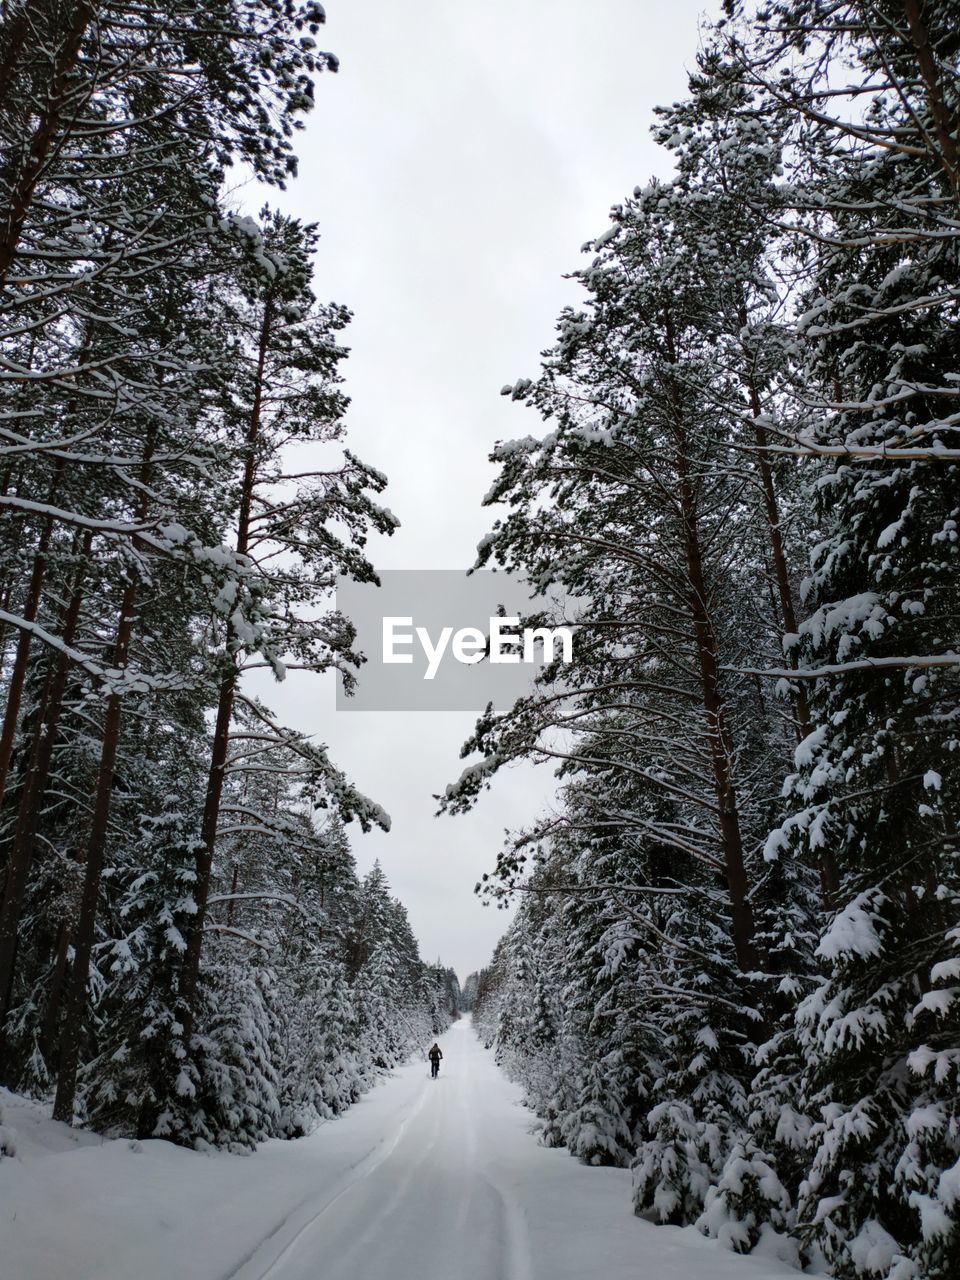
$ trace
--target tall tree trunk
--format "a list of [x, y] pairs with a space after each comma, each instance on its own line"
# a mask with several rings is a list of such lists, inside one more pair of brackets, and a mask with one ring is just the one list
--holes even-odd
[[[112, 692], [107, 702], [100, 759], [94, 796], [93, 815], [86, 850], [86, 864], [80, 908], [74, 934], [74, 958], [60, 1047], [59, 1077], [53, 1113], [55, 1119], [72, 1123], [83, 1022], [87, 1004], [90, 961], [94, 943], [100, 885], [105, 854], [116, 761], [122, 718], [122, 693]], [[128, 661], [138, 584], [134, 579], [124, 589], [112, 662], [114, 668], [123, 673]]]
[[686, 459], [680, 461], [680, 505], [684, 529], [687, 572], [691, 592], [690, 601], [701, 681], [701, 688], [719, 817], [718, 822], [730, 902], [734, 945], [738, 966], [742, 972], [750, 972], [758, 967], [753, 914], [751, 907], [733, 769], [734, 747], [721, 696], [717, 641], [709, 608], [699, 534], [695, 493], [686, 471]]
[[238, 891], [239, 877], [239, 868], [235, 865], [233, 870], [230, 896], [227, 907], [227, 917], [226, 921], [228, 928], [234, 924], [235, 908], [235, 897]]
[[[14, 455], [9, 457], [0, 477], [0, 496], [6, 497], [14, 484], [19, 485], [23, 476], [26, 464], [23, 455]], [[11, 565], [6, 571], [3, 581], [4, 585], [2, 601], [2, 608], [7, 611], [20, 575]], [[10, 543], [15, 543], [19, 534], [11, 534], [11, 528], [21, 528], [24, 522], [23, 517], [8, 510], [5, 520], [5, 534]], [[33, 369], [37, 338], [35, 331], [30, 338], [28, 352], [24, 362], [25, 370]], [[5, 666], [8, 625], [4, 622], [0, 627], [0, 666]], [[18, 397], [24, 395], [29, 383], [22, 384], [18, 392]], [[0, 786], [0, 803], [2, 803], [2, 786]]]
[[0, 108], [4, 104], [11, 91], [13, 73], [24, 47], [30, 26], [27, 11], [27, 0], [22, 0], [12, 15], [3, 15], [5, 29], [2, 50], [0, 54]]
[[50, 1061], [57, 1047], [57, 1033], [62, 997], [68, 965], [68, 955], [72, 937], [68, 922], [65, 918], [60, 924], [53, 970], [46, 991], [47, 1002], [39, 1039], [39, 1048], [48, 1069], [55, 1065]]
[[[2, 728], [0, 732], [0, 806], [3, 802], [18, 724], [25, 680], [28, 668], [32, 637], [28, 630], [20, 630], [9, 684]], [[39, 610], [47, 564], [47, 556], [54, 529], [54, 521], [49, 516], [42, 525], [21, 615], [25, 622], [35, 622]], [[63, 475], [64, 463], [58, 460], [49, 488], [47, 502], [53, 502]]]
[[0, 233], [0, 288], [6, 283], [38, 182], [52, 150], [71, 97], [70, 78], [77, 65], [84, 36], [95, 15], [94, 5], [87, 0], [81, 0], [76, 7], [62, 45], [55, 59], [46, 106], [14, 183], [8, 208], [4, 211]]
[[[84, 880], [79, 913], [74, 930], [74, 957], [60, 1043], [59, 1077], [54, 1107], [54, 1118], [72, 1123], [84, 1017], [87, 1005], [90, 961], [94, 944], [101, 878], [105, 856], [116, 761], [122, 720], [122, 693], [115, 691], [108, 696], [90, 829], [86, 849]], [[112, 665], [120, 673], [126, 670], [134, 627], [134, 618], [139, 582], [134, 576], [124, 589], [121, 601]], [[136, 510], [136, 522], [144, 521], [150, 506], [150, 485], [158, 428], [152, 420], [147, 431], [139, 474], [140, 496]]]
[[[753, 371], [749, 366], [750, 360], [749, 352], [743, 350], [746, 367], [741, 380], [747, 392], [758, 450], [756, 457], [763, 495], [772, 563], [780, 609], [780, 624], [783, 632], [793, 634], [797, 633], [797, 620], [783, 535], [775, 481], [769, 455], [769, 440], [759, 393]], [[799, 741], [810, 733], [809, 706], [804, 691], [798, 688], [793, 695]], [[738, 319], [742, 330], [746, 329], [749, 323], [746, 301], [740, 300]], [[796, 656], [792, 652], [788, 660], [796, 667]]]
[[[5, 612], [9, 610], [13, 586], [12, 576], [7, 576], [3, 582], [2, 590], [0, 590], [0, 608]], [[0, 674], [6, 666], [7, 629], [4, 624], [0, 624]]]
[[903, 8], [924, 86], [928, 109], [932, 118], [939, 151], [939, 161], [955, 196], [960, 197], [960, 154], [956, 132], [960, 123], [953, 117], [947, 104], [928, 29], [924, 21], [922, 0], [902, 0]]
[[[196, 856], [194, 898], [196, 909], [191, 922], [184, 963], [182, 993], [186, 1007], [185, 1039], [188, 1043], [192, 1035], [195, 1003], [199, 982], [203, 938], [229, 746], [229, 734], [233, 711], [238, 672], [235, 656], [230, 656], [228, 667], [221, 681], [199, 844]], [[248, 553], [253, 495], [256, 483], [256, 450], [261, 424], [266, 364], [273, 316], [272, 296], [268, 294], [264, 303], [264, 311], [259, 335], [253, 397], [245, 441], [245, 460], [239, 504], [236, 549], [241, 554]], [[228, 649], [233, 639], [232, 632], [228, 632]]]
[[[797, 621], [783, 536], [775, 481], [769, 455], [769, 437], [765, 426], [762, 406], [754, 377], [748, 373], [743, 379], [747, 389], [757, 446], [757, 464], [761, 480], [770, 546], [781, 616], [783, 632], [793, 635], [797, 634]], [[821, 901], [825, 911], [832, 908], [839, 890], [839, 873], [833, 851], [823, 847], [818, 856]], [[792, 695], [798, 741], [802, 741], [811, 732], [812, 722], [806, 694], [798, 681]], [[742, 330], [746, 328], [748, 321], [746, 305], [741, 303], [739, 318]], [[797, 668], [797, 650], [791, 649], [787, 657], [790, 667]]]
[[[754, 430], [758, 448], [758, 465], [763, 493], [768, 533], [783, 632], [792, 635], [797, 634], [797, 621], [792, 595], [788, 565], [782, 533], [779, 508], [772, 468], [767, 453], [769, 438], [760, 416], [759, 403], [754, 401]], [[800, 741], [810, 733], [811, 723], [808, 701], [803, 690], [797, 687], [792, 696], [797, 726], [797, 736]], [[791, 651], [787, 660], [796, 668], [797, 662], [795, 652]]]
[[[3, 897], [0, 901], [0, 1074], [4, 1068], [3, 1020], [8, 1010], [13, 985], [18, 931], [45, 791], [49, 776], [69, 670], [69, 661], [63, 653], [51, 658], [24, 783], [8, 859]], [[78, 625], [83, 597], [84, 561], [89, 550], [92, 534], [85, 533], [81, 543], [81, 563], [63, 619], [61, 633], [65, 644], [72, 645]]]
[[[687, 456], [688, 438], [682, 394], [672, 379], [670, 389], [677, 446], [676, 465], [687, 577], [690, 589], [689, 607], [693, 624], [702, 696], [718, 812], [718, 827], [731, 908], [732, 939], [739, 969], [745, 973], [756, 970], [759, 963], [736, 791], [733, 772], [734, 746], [721, 695], [718, 646], [710, 608], [700, 537], [698, 503]], [[665, 333], [668, 358], [675, 367], [678, 361], [672, 318], [668, 310], [665, 314]]]
[[[10, 762], [18, 724], [24, 682], [33, 636], [24, 629], [19, 635], [0, 738], [0, 806], [2, 804], [8, 777]], [[48, 516], [42, 528], [22, 614], [24, 621], [34, 622], [38, 613], [46, 570], [47, 553], [55, 526], [54, 518]], [[55, 464], [47, 498], [48, 505], [56, 503], [66, 466], [64, 459], [59, 458]], [[94, 322], [89, 319], [78, 355], [78, 365], [83, 366], [89, 362], [95, 328]], [[70, 417], [78, 411], [79, 401], [72, 397], [67, 407]], [[32, 365], [34, 348], [31, 344], [30, 359]], [[90, 539], [85, 544], [89, 550]]]

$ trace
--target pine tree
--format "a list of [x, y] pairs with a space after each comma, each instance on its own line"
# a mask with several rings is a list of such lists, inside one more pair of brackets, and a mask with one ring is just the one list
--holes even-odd
[[[941, 1264], [956, 1247], [956, 1224], [948, 1204], [938, 1207], [941, 1165], [918, 1154], [941, 1144], [939, 1161], [953, 1161], [950, 1115], [957, 1090], [948, 1057], [937, 1076], [923, 1067], [958, 1036], [952, 997], [938, 992], [940, 976], [956, 955], [950, 928], [957, 826], [952, 710], [957, 700], [956, 661], [944, 652], [956, 610], [955, 466], [951, 415], [957, 340], [949, 312], [957, 281], [957, 241], [947, 210], [957, 204], [955, 140], [943, 126], [958, 97], [954, 6], [892, 5], [879, 30], [859, 5], [837, 5], [822, 14], [804, 5], [774, 4], [765, 31], [733, 47], [746, 75], [791, 115], [796, 254], [807, 258], [802, 311], [795, 324], [804, 379], [817, 392], [798, 407], [793, 450], [817, 461], [815, 488], [820, 531], [805, 592], [810, 617], [799, 626], [798, 664], [810, 682], [814, 729], [799, 751], [788, 789], [792, 809], [769, 847], [781, 856], [832, 848], [840, 876], [837, 910], [818, 944], [826, 979], [799, 1005], [797, 1030], [807, 1064], [798, 1085], [810, 1113], [809, 1168], [798, 1204], [804, 1239], [817, 1243], [838, 1275], [858, 1275], [867, 1240], [880, 1241], [898, 1275], [947, 1275]], [[826, 71], [834, 63], [845, 67], [849, 89], [837, 95]], [[789, 58], [790, 74], [775, 78]]]
[[[328, 605], [336, 573], [373, 578], [362, 548], [370, 529], [389, 533], [397, 522], [374, 501], [386, 479], [344, 449], [343, 306], [318, 302], [312, 278], [316, 230], [263, 209], [259, 222], [230, 208], [223, 186], [232, 164], [278, 187], [296, 173], [293, 135], [312, 102], [315, 74], [338, 64], [314, 42], [324, 12], [313, 2], [215, 0], [201, 12], [176, 0], [154, 6], [40, 3], [8, 6], [0, 33], [0, 343], [0, 692], [0, 1052], [4, 1080], [46, 1096], [56, 1084], [56, 1114], [113, 1132], [167, 1137], [190, 1145], [248, 1146], [269, 1135], [301, 1133], [355, 1101], [383, 1063], [394, 1064], [456, 1011], [456, 979], [421, 962], [404, 910], [381, 885], [361, 962], [352, 951], [364, 900], [343, 823], [390, 825], [386, 813], [354, 788], [323, 747], [284, 727], [241, 683], [251, 667], [353, 670], [352, 627]], [[363, 982], [376, 979], [378, 1034], [365, 1038], [359, 1011]], [[329, 467], [300, 467], [297, 445], [329, 446]]]

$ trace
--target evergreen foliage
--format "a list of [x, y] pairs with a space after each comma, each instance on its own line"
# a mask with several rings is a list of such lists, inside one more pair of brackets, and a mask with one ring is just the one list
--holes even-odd
[[547, 432], [498, 445], [491, 503], [506, 505], [478, 556], [567, 591], [578, 630], [573, 669], [546, 669], [535, 692], [505, 714], [484, 716], [463, 754], [480, 753], [443, 797], [447, 810], [462, 811], [511, 759], [555, 763], [563, 783], [560, 810], [509, 842], [479, 891], [521, 907], [472, 996], [478, 1030], [525, 1089], [545, 1140], [588, 1162], [632, 1163], [635, 1211], [667, 1223], [694, 1223], [732, 1249], [818, 1264], [843, 1279], [948, 1280], [960, 1262], [957, 949], [959, 745], [957, 328], [960, 174], [960, 10], [952, 3], [779, 0], [759, 7], [731, 2], [710, 37], [686, 100], [660, 112], [654, 133], [675, 159], [674, 179], [636, 188], [586, 250], [583, 307], [564, 311], [539, 376], [503, 388], [543, 417]]
[[250, 669], [354, 672], [353, 629], [329, 602], [337, 573], [373, 580], [364, 549], [371, 531], [391, 533], [397, 521], [376, 501], [387, 480], [346, 449], [340, 337], [350, 313], [317, 297], [312, 273], [317, 230], [264, 206], [256, 220], [233, 206], [226, 184], [231, 168], [278, 188], [296, 174], [295, 133], [313, 102], [315, 77], [338, 62], [315, 44], [324, 9], [312, 0], [213, 0], [208, 4], [16, 0], [3, 8], [0, 42], [0, 1071], [5, 1083], [55, 1098], [55, 1116], [112, 1132], [231, 1147], [302, 1133], [351, 1104], [373, 1079], [442, 1029], [458, 1003], [447, 976], [422, 962], [405, 914], [380, 871], [358, 879], [344, 824], [389, 826], [388, 815], [354, 788], [320, 745], [280, 724], [243, 681]]

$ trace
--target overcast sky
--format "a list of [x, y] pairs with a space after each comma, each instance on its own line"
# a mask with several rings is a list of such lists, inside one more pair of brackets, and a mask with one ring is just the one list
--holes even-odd
[[[557, 312], [578, 292], [562, 275], [579, 265], [582, 242], [604, 231], [609, 206], [670, 163], [648, 137], [653, 106], [685, 95], [687, 70], [694, 65], [703, 0], [485, 0], [481, 5], [455, 0], [329, 0], [323, 43], [342, 59], [341, 73], [320, 79], [316, 110], [298, 141], [302, 175], [282, 201], [284, 208], [321, 226], [317, 293], [349, 306], [356, 316], [346, 335], [351, 448], [390, 477], [385, 501], [402, 522], [397, 535], [374, 544], [372, 558], [380, 569], [467, 569], [493, 516], [479, 504], [495, 473], [486, 460], [493, 442], [537, 430], [532, 412], [498, 396], [500, 386], [537, 373], [539, 352], [550, 343]], [[352, 836], [361, 872], [380, 858], [394, 891], [405, 902], [425, 959], [440, 957], [462, 976], [486, 963], [509, 917], [479, 903], [472, 886], [493, 863], [505, 829], [521, 827], [550, 802], [554, 783], [548, 771], [520, 767], [501, 777], [468, 817], [435, 819], [432, 795], [460, 773], [459, 749], [474, 721], [467, 713], [336, 712], [332, 684], [293, 676], [262, 693], [285, 721], [329, 744], [334, 758], [394, 819], [391, 833]]]

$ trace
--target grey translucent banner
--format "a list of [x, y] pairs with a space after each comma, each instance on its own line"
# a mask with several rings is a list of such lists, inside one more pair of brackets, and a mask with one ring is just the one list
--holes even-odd
[[570, 662], [573, 654], [574, 633], [559, 597], [533, 596], [530, 586], [517, 576], [504, 572], [482, 571], [469, 575], [459, 571], [380, 571], [381, 587], [338, 578], [335, 605], [356, 625], [356, 647], [367, 659], [358, 671], [356, 692], [347, 697], [342, 678], [338, 676], [336, 703], [338, 711], [417, 710], [481, 711], [491, 702], [497, 710], [505, 710], [529, 690], [545, 661]]

